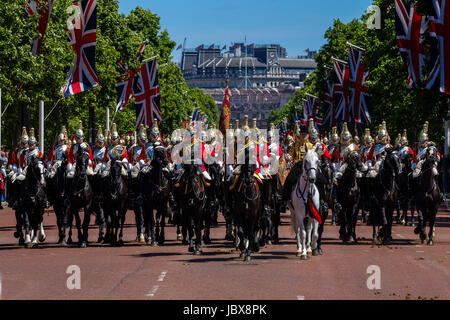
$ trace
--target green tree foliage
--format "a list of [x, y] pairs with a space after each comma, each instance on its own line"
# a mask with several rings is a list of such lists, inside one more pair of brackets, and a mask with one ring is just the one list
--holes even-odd
[[[95, 114], [95, 128], [99, 125], [106, 126], [106, 107], [110, 108], [111, 115], [110, 120], [116, 122], [120, 133], [124, 133], [135, 127], [135, 111], [133, 99], [123, 111], [114, 112], [117, 98], [116, 87], [120, 75], [125, 72], [117, 63], [121, 61], [135, 71], [142, 64], [134, 58], [139, 55], [143, 59], [158, 56], [159, 81], [161, 93], [162, 131], [168, 132], [181, 126], [181, 122], [192, 113], [195, 100], [200, 107], [214, 122], [218, 117], [218, 110], [212, 106], [213, 99], [199, 92], [190, 90], [185, 82], [180, 69], [172, 60], [171, 54], [176, 44], [170, 38], [167, 30], [161, 30], [160, 18], [150, 10], [138, 7], [126, 15], [118, 13], [119, 5], [117, 0], [102, 0], [97, 2], [97, 31], [96, 66], [99, 85], [95, 88], [59, 101], [54, 110], [45, 122], [46, 142], [46, 151], [53, 142], [62, 125], [67, 125], [70, 133], [74, 133], [79, 120], [83, 121], [86, 137], [88, 132], [89, 107], [93, 107]], [[4, 110], [8, 107], [2, 119], [2, 144], [14, 147], [21, 132], [21, 105], [26, 103], [26, 113], [25, 122], [28, 127], [38, 128], [38, 108], [39, 100], [44, 100], [46, 115], [61, 97], [61, 90], [75, 55], [67, 40], [66, 26], [69, 16], [68, 7], [72, 4], [72, 0], [61, 0], [55, 1], [46, 35], [39, 53], [35, 58], [31, 55], [32, 40], [40, 35], [36, 30], [39, 16], [30, 17], [25, 10], [24, 0], [1, 0], [0, 5], [0, 86], [2, 90], [2, 105]], [[149, 42], [141, 55], [138, 49], [145, 39]]]
[[[449, 104], [449, 97], [442, 93], [421, 89], [407, 89], [407, 71], [400, 54], [396, 40], [395, 19], [395, 6], [391, 0], [375, 0], [373, 4], [379, 6], [381, 11], [382, 23], [381, 29], [368, 29], [363, 21], [367, 21], [368, 15], [364, 14], [360, 20], [355, 19], [346, 24], [337, 19], [324, 35], [326, 43], [319, 51], [315, 57], [318, 66], [316, 70], [307, 80], [303, 89], [296, 93], [289, 103], [280, 110], [272, 112], [271, 121], [278, 123], [286, 117], [291, 120], [293, 107], [298, 106], [305, 92], [316, 95], [321, 99], [320, 103], [323, 113], [326, 107], [323, 102], [326, 88], [326, 67], [332, 67], [332, 56], [348, 62], [348, 50], [347, 41], [366, 49], [364, 62], [370, 73], [368, 84], [370, 93], [372, 97], [372, 123], [370, 127], [373, 133], [377, 130], [378, 125], [385, 119], [392, 140], [404, 129], [408, 129], [408, 136], [411, 143], [416, 141], [425, 120], [430, 122], [429, 134], [432, 139], [442, 146], [444, 139], [443, 120], [447, 113]], [[425, 12], [429, 10], [427, 1], [418, 1], [421, 9]], [[358, 125], [359, 133], [363, 131], [363, 126]], [[330, 128], [323, 128], [324, 132]]]

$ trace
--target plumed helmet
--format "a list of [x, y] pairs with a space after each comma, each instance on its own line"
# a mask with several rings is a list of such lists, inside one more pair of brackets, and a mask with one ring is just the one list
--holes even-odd
[[126, 142], [124, 135], [122, 134], [120, 137], [119, 144], [124, 145]]
[[139, 128], [138, 137], [139, 140], [143, 142], [145, 142], [147, 140], [147, 136], [145, 127], [142, 123]]
[[32, 144], [36, 144], [37, 141], [35, 137], [35, 133], [34, 128], [31, 128], [29, 132], [29, 143]]
[[405, 129], [404, 128], [400, 143], [402, 145], [408, 145], [409, 141], [408, 143], [407, 133], [407, 130]]
[[105, 142], [105, 138], [103, 134], [102, 128], [100, 125], [98, 128], [96, 139], [97, 142], [103, 143]]
[[424, 142], [428, 140], [428, 127], [429, 123], [427, 120], [423, 126], [423, 129], [421, 131], [419, 135], [419, 142]]
[[23, 127], [22, 130], [21, 142], [24, 143], [28, 143], [29, 139], [28, 133], [27, 132], [26, 127]]
[[348, 123], [344, 122], [341, 134], [341, 143], [343, 144], [350, 143], [352, 139], [352, 136], [348, 129], [347, 124]]
[[384, 120], [381, 125], [380, 124], [377, 137], [378, 141], [381, 141], [386, 135], [389, 142], [390, 138], [387, 131], [386, 127], [386, 123]]
[[151, 132], [152, 135], [159, 139], [160, 135], [160, 133], [158, 125], [158, 121], [156, 120], [154, 120], [152, 125]]
[[83, 128], [82, 121], [80, 120], [78, 124], [78, 128], [76, 132], [76, 136], [77, 138], [81, 138], [84, 137]]
[[105, 140], [106, 144], [110, 144], [111, 138], [111, 134], [110, 130], [106, 129], [104, 134], [105, 138]]
[[354, 142], [357, 144], [361, 143], [360, 142], [360, 138], [357, 136], [354, 137]]
[[396, 138], [394, 143], [394, 147], [397, 147], [401, 145], [401, 134], [399, 133]]
[[255, 117], [252, 122], [252, 129], [255, 130], [255, 131], [258, 136], [261, 132], [257, 126], [257, 120]]
[[242, 129], [243, 132], [248, 134], [250, 131], [249, 125], [248, 122], [248, 115], [244, 115], [244, 118], [241, 129]]
[[61, 127], [60, 134], [58, 136], [58, 141], [68, 141], [67, 135], [67, 131], [65, 126], [64, 125]]
[[274, 136], [275, 135], [275, 131], [276, 129], [274, 123], [270, 123], [268, 134], [268, 138], [270, 138]]
[[239, 119], [236, 119], [235, 122], [234, 133], [235, 137], [238, 137], [240, 135], [241, 131], [241, 130], [239, 126]]
[[367, 128], [366, 127], [365, 132], [363, 139], [364, 144], [368, 144], [372, 143], [372, 139], [371, 135], [370, 130], [371, 129]]
[[112, 124], [111, 135], [111, 139], [114, 140], [120, 138], [119, 134], [117, 130], [117, 126], [116, 123], [114, 123]]
[[314, 120], [315, 119], [311, 118], [309, 120], [308, 132], [310, 136], [314, 139], [318, 138], [319, 136], [319, 134], [316, 128], [315, 129]]
[[323, 138], [323, 140], [322, 140], [325, 145], [328, 145], [329, 141], [328, 137], [327, 136], [326, 134]]
[[339, 136], [337, 132], [337, 127], [332, 127], [331, 139], [333, 144], [335, 144], [339, 142]]

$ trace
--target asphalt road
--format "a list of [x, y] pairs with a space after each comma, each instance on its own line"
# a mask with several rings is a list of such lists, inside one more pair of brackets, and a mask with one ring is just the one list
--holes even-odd
[[[137, 244], [135, 240], [134, 213], [128, 212], [123, 247], [113, 247], [93, 243], [85, 249], [75, 247], [63, 248], [57, 245], [56, 219], [52, 211], [48, 211], [44, 218], [47, 240], [34, 249], [21, 248], [13, 236], [15, 222], [14, 213], [10, 209], [0, 210], [0, 299], [152, 299], [157, 300], [186, 299], [190, 300], [235, 299], [263, 300], [267, 299], [300, 300], [327, 299], [450, 299], [450, 210], [444, 205], [438, 215], [438, 225], [436, 229], [436, 242], [434, 246], [422, 245], [413, 231], [413, 227], [397, 225], [393, 227], [394, 243], [389, 246], [373, 246], [370, 239], [373, 229], [358, 222], [357, 235], [360, 239], [357, 245], [343, 245], [338, 239], [338, 227], [331, 226], [328, 219], [325, 228], [323, 246], [324, 254], [302, 262], [296, 255], [296, 246], [288, 215], [283, 215], [280, 233], [282, 243], [263, 248], [258, 254], [254, 254], [252, 262], [244, 262], [232, 249], [231, 243], [224, 240], [225, 230], [222, 218], [218, 227], [212, 230], [213, 244], [204, 247], [203, 256], [193, 256], [176, 238], [175, 227], [167, 226], [165, 245], [157, 247]], [[369, 289], [367, 283], [372, 274], [370, 266], [378, 266], [380, 273], [380, 289]], [[69, 266], [79, 266], [81, 289], [68, 289], [67, 281], [73, 286], [74, 272], [67, 273]], [[90, 231], [90, 240], [94, 242], [97, 238], [97, 228], [93, 225]]]

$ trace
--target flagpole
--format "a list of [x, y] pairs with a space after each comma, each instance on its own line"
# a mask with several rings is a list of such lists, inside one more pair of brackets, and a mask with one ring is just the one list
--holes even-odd
[[348, 63], [342, 60], [338, 59], [334, 57], [331, 57], [333, 61], [334, 60], [338, 62], [342, 63], [346, 65], [348, 65]]
[[41, 99], [39, 102], [39, 134], [40, 150], [42, 153], [43, 155], [44, 151], [44, 109], [44, 103]]
[[60, 98], [53, 107], [44, 119], [44, 121], [47, 120], [47, 119], [53, 111], [58, 104], [63, 98]]
[[318, 97], [308, 93], [306, 93], [306, 95], [317, 99], [319, 100], [319, 98]]
[[159, 55], [158, 55], [151, 57], [144, 60], [142, 61], [145, 62], [146, 62], [159, 58]]
[[346, 44], [349, 46], [362, 51], [366, 51], [364, 48], [354, 45], [351, 43], [347, 41]]

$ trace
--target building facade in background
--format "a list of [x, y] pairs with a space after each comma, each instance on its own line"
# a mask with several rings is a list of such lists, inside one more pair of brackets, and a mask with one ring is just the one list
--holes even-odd
[[215, 45], [207, 46], [202, 45], [194, 49], [183, 49], [181, 67], [185, 80], [190, 88], [200, 88], [206, 93], [212, 95], [220, 111], [225, 89], [225, 80], [229, 78], [229, 86], [231, 93], [231, 120], [243, 119], [244, 114], [248, 114], [250, 119], [257, 119], [259, 128], [267, 128], [270, 111], [284, 106], [298, 89], [302, 88], [304, 80], [316, 69], [317, 63], [312, 59], [313, 51], [306, 56], [288, 59], [286, 49], [277, 44], [263, 45], [236, 43], [226, 51]]

